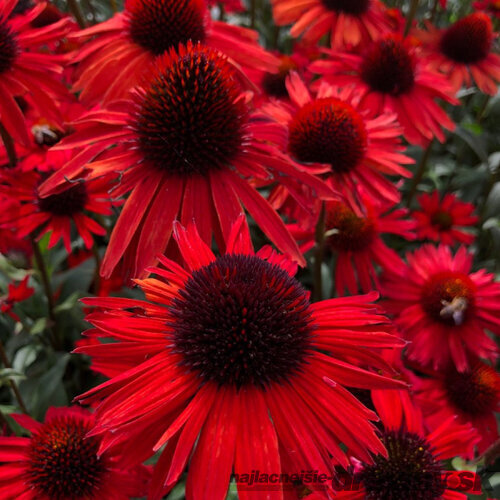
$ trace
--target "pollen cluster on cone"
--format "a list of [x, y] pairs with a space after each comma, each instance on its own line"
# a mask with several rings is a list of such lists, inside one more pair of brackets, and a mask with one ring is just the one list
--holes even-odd
[[232, 160], [243, 148], [245, 137], [245, 125], [248, 111], [235, 73], [223, 55], [214, 50], [189, 43], [186, 49], [181, 48], [179, 52], [173, 51], [159, 59], [156, 70], [145, 87], [136, 96], [136, 106], [131, 125], [137, 134], [137, 145], [149, 165], [173, 175], [182, 176], [196, 174], [205, 175], [211, 170], [229, 166]]
[[211, 264], [196, 271], [179, 292], [180, 298], [174, 300], [171, 311], [176, 323], [171, 323], [173, 350], [183, 356], [182, 364], [197, 373], [205, 380], [240, 388], [249, 385], [264, 387], [270, 384], [284, 382], [303, 369], [307, 360], [313, 328], [310, 322], [309, 301], [306, 292], [299, 283], [282, 269], [254, 256], [238, 255], [224, 255]]
[[70, 216], [82, 212], [88, 199], [87, 189], [84, 182], [78, 182], [61, 192], [44, 198], [38, 197], [37, 202], [41, 211], [49, 212], [54, 215], [65, 216]]

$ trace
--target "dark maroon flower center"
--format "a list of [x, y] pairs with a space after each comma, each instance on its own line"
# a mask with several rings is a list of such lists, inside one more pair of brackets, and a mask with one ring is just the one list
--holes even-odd
[[9, 70], [12, 66], [19, 52], [19, 47], [15, 36], [6, 20], [0, 17], [0, 74], [1, 74]]
[[190, 40], [194, 42], [204, 41], [206, 36], [205, 27], [207, 12], [207, 8], [202, 0], [131, 0], [127, 5], [127, 10], [129, 22], [129, 32], [133, 41], [155, 55], [159, 55], [172, 48], [177, 49], [179, 43], [185, 44]]
[[469, 417], [486, 416], [497, 410], [500, 393], [500, 377], [493, 368], [483, 363], [478, 361], [471, 369], [465, 372], [461, 373], [453, 369], [448, 371], [445, 378], [445, 386], [448, 398], [453, 405]]
[[433, 275], [422, 288], [421, 301], [422, 306], [429, 316], [435, 320], [451, 326], [463, 324], [471, 314], [474, 308], [475, 302], [475, 285], [466, 274], [450, 271], [446, 271]]
[[381, 455], [375, 456], [373, 465], [365, 465], [358, 476], [366, 491], [366, 498], [372, 500], [389, 500], [393, 499], [420, 500], [436, 500], [441, 498], [445, 490], [441, 477], [443, 470], [441, 463], [434, 455], [434, 451], [426, 440], [415, 434], [401, 430], [399, 431], [386, 431], [381, 438], [388, 452], [387, 459]]
[[218, 169], [229, 166], [232, 160], [240, 151], [244, 142], [244, 131], [248, 110], [247, 106], [240, 96], [241, 89], [229, 64], [220, 54], [213, 50], [198, 45], [188, 50], [187, 54], [171, 59], [160, 60], [157, 64], [158, 69], [147, 88], [137, 97], [137, 111], [132, 125], [137, 134], [139, 150], [147, 161], [156, 168], [180, 176], [196, 174], [206, 175], [210, 169]]
[[452, 227], [453, 223], [453, 218], [448, 212], [442, 211], [438, 211], [433, 214], [431, 218], [432, 224], [438, 226], [442, 230], [448, 230]]
[[415, 61], [401, 38], [396, 35], [387, 35], [374, 43], [368, 48], [363, 58], [361, 66], [361, 78], [375, 91], [390, 94], [396, 96], [409, 92], [414, 87], [415, 67]]
[[326, 205], [326, 213], [325, 224], [327, 231], [327, 244], [335, 250], [343, 252], [353, 251], [351, 252], [366, 250], [373, 241], [376, 236], [376, 229], [372, 220], [368, 218], [358, 216], [348, 207], [341, 203], [333, 202]]
[[85, 183], [83, 182], [78, 182], [60, 193], [54, 194], [44, 198], [38, 197], [38, 205], [41, 211], [48, 212], [56, 216], [72, 216], [83, 211], [88, 199], [88, 195]]
[[351, 15], [355, 16], [359, 16], [365, 13], [368, 9], [370, 5], [370, 0], [322, 0], [323, 5], [329, 10], [340, 12]]
[[94, 437], [86, 438], [86, 434], [90, 431], [90, 427], [85, 421], [72, 417], [58, 417], [44, 424], [40, 430], [34, 433], [30, 443], [28, 463], [26, 469], [27, 481], [36, 493], [36, 497], [50, 498], [56, 500], [82, 499], [97, 498], [98, 492], [106, 466], [102, 458], [98, 458], [99, 441]]
[[448, 58], [460, 63], [471, 64], [478, 62], [486, 58], [490, 51], [493, 39], [492, 23], [488, 16], [483, 13], [474, 13], [456, 22], [444, 32], [440, 41], [440, 49]]
[[298, 161], [308, 163], [324, 163], [331, 164], [333, 171], [338, 173], [347, 172], [355, 168], [364, 156], [366, 150], [367, 140], [363, 119], [350, 105], [335, 98], [324, 98], [315, 100], [303, 106], [294, 116], [289, 126], [289, 149], [291, 153]]
[[241, 255], [225, 255], [218, 258], [212, 263], [194, 272], [172, 304], [172, 339], [174, 351], [182, 354], [184, 365], [199, 374], [203, 379], [222, 385], [230, 385], [238, 388], [249, 385], [264, 387], [274, 382], [283, 382], [301, 370], [310, 352], [313, 329], [310, 317], [308, 294], [297, 281], [281, 268], [255, 256]]
[[263, 90], [270, 96], [280, 98], [284, 98], [288, 97], [288, 91], [286, 87], [286, 79], [290, 72], [297, 69], [297, 65], [289, 56], [284, 55], [280, 57], [281, 61], [278, 73], [265, 73], [262, 82]]

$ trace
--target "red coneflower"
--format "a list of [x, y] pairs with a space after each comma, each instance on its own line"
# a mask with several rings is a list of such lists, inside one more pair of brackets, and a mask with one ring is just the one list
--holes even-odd
[[262, 110], [283, 126], [283, 136], [288, 138], [282, 146], [296, 161], [307, 164], [311, 163], [322, 164], [330, 170], [325, 175], [333, 189], [349, 199], [358, 198], [360, 189], [364, 191], [378, 204], [381, 200], [399, 201], [400, 195], [396, 186], [383, 176], [386, 175], [410, 177], [411, 173], [400, 165], [413, 163], [412, 159], [402, 154], [404, 148], [399, 139], [402, 130], [397, 123], [395, 114], [381, 113], [375, 118], [369, 118], [359, 105], [359, 97], [353, 88], [338, 90], [326, 84], [320, 86], [317, 96], [313, 98], [302, 80], [296, 73], [292, 72], [286, 83], [291, 103], [273, 103], [264, 106]]
[[294, 23], [290, 31], [291, 36], [296, 37], [301, 36], [306, 43], [315, 43], [325, 34], [330, 34], [330, 40], [332, 48], [337, 49], [347, 46], [355, 46], [377, 38], [383, 33], [391, 29], [391, 20], [386, 14], [386, 6], [378, 0], [271, 0], [274, 18], [277, 25], [285, 25]]
[[[335, 266], [334, 276], [336, 290], [339, 295], [343, 295], [346, 289], [349, 293], [355, 293], [359, 290], [366, 292], [372, 290], [378, 282], [375, 270], [374, 263], [379, 264], [383, 268], [393, 269], [404, 265], [401, 259], [396, 252], [387, 246], [381, 238], [382, 234], [396, 234], [410, 240], [415, 239], [414, 229], [415, 225], [413, 221], [401, 219], [408, 213], [406, 209], [400, 209], [390, 212], [388, 207], [383, 208], [375, 206], [365, 199], [363, 209], [340, 202], [325, 202], [325, 215], [326, 247], [333, 252], [337, 259]], [[301, 240], [308, 236], [306, 243], [310, 248], [314, 243], [314, 229], [307, 234], [298, 226], [288, 226], [292, 234], [297, 234]], [[304, 251], [308, 247], [302, 247]]]
[[452, 245], [458, 242], [466, 244], [472, 243], [476, 239], [474, 235], [459, 228], [475, 225], [478, 221], [478, 216], [472, 215], [475, 209], [473, 204], [460, 201], [454, 194], [450, 193], [445, 194], [441, 199], [437, 190], [429, 194], [425, 193], [417, 198], [422, 210], [412, 212], [412, 217], [416, 220], [417, 224], [416, 230], [418, 238], [428, 239], [442, 243], [446, 245]]
[[358, 487], [353, 491], [340, 492], [334, 497], [340, 500], [384, 500], [388, 499], [435, 500], [467, 500], [467, 495], [456, 490], [462, 485], [453, 484], [453, 478], [448, 481], [444, 462], [456, 456], [465, 456], [469, 458], [473, 457], [473, 448], [479, 437], [470, 425], [459, 425], [453, 417], [441, 423], [441, 425], [431, 433], [411, 431], [404, 427], [394, 428], [388, 425], [382, 433], [381, 439], [387, 449], [388, 456], [375, 456], [373, 464], [356, 463], [353, 483]]
[[500, 377], [494, 368], [476, 359], [465, 372], [459, 372], [452, 366], [448, 367], [442, 374], [437, 373], [435, 377], [423, 379], [415, 385], [417, 401], [423, 410], [427, 421], [433, 429], [452, 415], [457, 415], [460, 421], [464, 423], [468, 422], [477, 430], [482, 439], [477, 444], [480, 455], [499, 438], [498, 427], [495, 413], [500, 412]]
[[455, 124], [434, 100], [438, 98], [453, 104], [459, 103], [453, 96], [453, 90], [444, 77], [430, 69], [426, 60], [418, 52], [410, 39], [403, 39], [399, 34], [389, 33], [367, 46], [361, 54], [342, 53], [326, 51], [332, 59], [312, 62], [310, 70], [323, 75], [332, 84], [341, 87], [354, 85], [361, 94], [360, 108], [368, 110], [375, 117], [385, 110], [395, 113], [404, 130], [404, 135], [410, 143], [426, 146], [434, 136], [443, 143], [445, 136], [442, 129], [454, 130]]
[[472, 77], [479, 89], [486, 94], [495, 95], [497, 91], [497, 83], [500, 79], [500, 56], [492, 52], [492, 47], [495, 36], [491, 20], [487, 14], [480, 12], [469, 15], [457, 21], [446, 29], [438, 29], [429, 24], [427, 26], [427, 32], [420, 31], [417, 36], [425, 42], [426, 56], [433, 68], [446, 75], [454, 90], [458, 91], [463, 85], [470, 86]]
[[271, 145], [275, 134], [275, 125], [251, 114], [247, 103], [249, 95], [242, 91], [233, 67], [221, 53], [201, 45], [188, 43], [177, 51], [172, 50], [157, 59], [155, 70], [146, 86], [138, 89], [129, 101], [123, 101], [108, 110], [90, 112], [75, 123], [76, 133], [62, 140], [55, 149], [85, 147], [78, 157], [45, 183], [41, 193], [43, 197], [67, 176], [71, 178], [90, 160], [102, 152], [104, 158], [87, 164], [93, 178], [112, 172], [122, 172], [121, 183], [114, 193], [118, 196], [132, 191], [114, 228], [101, 269], [103, 276], [109, 276], [123, 256], [127, 262], [127, 272], [134, 276], [155, 261], [156, 255], [165, 251], [171, 235], [173, 219], [179, 218], [185, 224], [194, 218], [199, 225], [204, 241], [211, 242], [213, 232], [220, 247], [227, 238], [231, 225], [241, 212], [243, 204], [269, 238], [281, 249], [303, 263], [303, 258], [295, 242], [279, 217], [269, 204], [245, 178], [251, 177], [282, 182], [292, 187], [300, 182], [314, 189], [317, 194], [328, 197], [332, 192], [321, 181], [291, 161]]
[[[139, 461], [166, 445], [155, 467], [150, 498], [155, 499], [175, 484], [191, 456], [186, 488], [187, 498], [204, 499], [209, 491], [213, 500], [225, 498], [231, 472], [248, 473], [253, 469], [280, 474], [283, 454], [296, 470], [331, 471], [331, 462], [347, 466], [347, 456], [338, 445], [342, 442], [350, 454], [370, 462], [369, 452], [386, 454], [368, 420], [377, 417], [356, 400], [343, 386], [401, 388], [404, 384], [355, 366], [348, 361], [353, 358], [366, 366], [387, 366], [371, 348], [392, 348], [402, 342], [388, 333], [393, 330], [373, 302], [377, 294], [329, 300], [313, 304], [309, 303], [309, 295], [293, 277], [297, 266], [267, 247], [254, 254], [241, 216], [232, 230], [225, 254], [216, 258], [192, 225], [187, 231], [176, 223], [173, 234], [187, 269], [164, 257], [159, 260], [166, 267], [149, 269], [159, 277], [137, 280], [149, 301], [115, 298], [88, 298], [83, 303], [107, 309], [89, 315], [87, 319], [95, 328], [93, 335], [117, 341], [76, 349], [104, 366], [122, 366], [122, 373], [78, 398], [82, 401], [99, 400], [96, 413], [99, 423], [93, 434], [108, 430], [113, 433], [103, 437], [103, 449], [113, 441], [129, 448]], [[240, 491], [241, 498], [252, 498], [251, 493]], [[278, 490], [273, 498], [282, 498]]]
[[11, 283], [8, 286], [8, 292], [6, 296], [0, 298], [0, 312], [7, 314], [16, 321], [19, 321], [19, 317], [13, 312], [13, 307], [16, 303], [21, 302], [31, 297], [35, 292], [34, 288], [28, 286], [29, 275], [26, 275], [24, 279], [17, 284]]
[[102, 438], [86, 436], [94, 428], [94, 416], [87, 411], [77, 407], [69, 408], [48, 408], [44, 423], [40, 423], [25, 415], [10, 415], [18, 424], [31, 433], [30, 437], [0, 437], [0, 497], [6, 500], [99, 500], [105, 498], [111, 500], [127, 500], [131, 497], [141, 496], [146, 493], [150, 475], [149, 470], [141, 465], [130, 465], [126, 456], [122, 454], [118, 448], [109, 448], [102, 453], [98, 452]]
[[116, 14], [109, 20], [75, 34], [78, 39], [90, 39], [73, 61], [79, 63], [76, 73], [77, 80], [73, 89], [81, 92], [80, 97], [85, 103], [92, 104], [100, 102], [106, 105], [113, 100], [126, 98], [129, 90], [141, 83], [141, 77], [154, 70], [156, 65], [155, 58], [190, 41], [195, 44], [199, 42], [222, 52], [244, 67], [252, 67], [267, 71], [276, 72], [280, 61], [260, 47], [258, 43], [258, 34], [252, 30], [211, 20], [206, 0], [127, 0], [124, 12]]
[[500, 0], [479, 0], [472, 3], [473, 8], [478, 10], [487, 11], [491, 15], [497, 18], [500, 18]]
[[448, 247], [441, 245], [437, 248], [431, 245], [424, 245], [412, 254], [407, 254], [408, 265], [398, 270], [386, 272], [382, 281], [381, 292], [389, 298], [385, 305], [389, 311], [394, 313], [396, 322], [407, 339], [412, 341], [408, 347], [408, 356], [425, 367], [431, 365], [436, 369], [444, 369], [452, 361], [461, 373], [468, 368], [467, 354], [471, 354], [486, 359], [495, 359], [498, 349], [494, 341], [483, 331], [487, 329], [493, 333], [500, 334], [500, 311], [497, 304], [500, 299], [500, 283], [493, 282], [493, 275], [488, 273], [483, 269], [471, 274], [472, 256], [461, 246], [454, 257]]
[[71, 24], [69, 18], [62, 19], [56, 23], [43, 28], [34, 28], [29, 24], [44, 10], [44, 5], [40, 4], [22, 15], [9, 17], [16, 5], [17, 0], [2, 0], [0, 7], [0, 121], [7, 131], [15, 141], [29, 147], [31, 142], [22, 111], [18, 101], [14, 98], [28, 94], [32, 96], [33, 102], [40, 114], [54, 120], [59, 123], [61, 119], [53, 99], [65, 99], [69, 95], [66, 88], [59, 80], [63, 70], [61, 64], [63, 60], [62, 56], [39, 52], [40, 46], [63, 38], [67, 33]]
[[34, 171], [23, 172], [10, 170], [3, 174], [3, 181], [0, 185], [0, 193], [6, 197], [0, 200], [0, 223], [3, 227], [15, 229], [17, 237], [35, 236], [39, 239], [47, 233], [51, 232], [48, 248], [52, 248], [62, 238], [67, 252], [71, 254], [71, 223], [73, 222], [86, 247], [91, 248], [94, 242], [92, 234], [105, 235], [107, 231], [84, 212], [88, 211], [95, 214], [108, 215], [112, 214], [110, 197], [108, 193], [110, 180], [106, 178], [88, 181], [81, 179], [72, 183], [66, 182], [58, 192], [44, 198], [39, 197], [38, 187], [44, 178], [38, 173]]

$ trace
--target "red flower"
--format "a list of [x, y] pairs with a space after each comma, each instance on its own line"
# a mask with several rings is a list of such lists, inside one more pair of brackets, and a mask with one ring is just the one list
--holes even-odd
[[[173, 50], [157, 59], [156, 70], [145, 87], [139, 88], [133, 98], [107, 110], [90, 112], [75, 123], [76, 133], [64, 139], [55, 149], [85, 147], [80, 156], [55, 174], [42, 186], [42, 197], [67, 177], [73, 177], [90, 160], [102, 153], [101, 157], [85, 166], [92, 170], [90, 177], [101, 176], [111, 172], [122, 172], [121, 183], [114, 192], [115, 197], [132, 191], [114, 228], [101, 270], [103, 276], [109, 276], [123, 257], [126, 263], [126, 272], [134, 276], [153, 263], [157, 254], [164, 252], [170, 239], [173, 219], [179, 218], [184, 225], [194, 218], [199, 225], [204, 241], [211, 242], [213, 232], [221, 248], [228, 237], [231, 225], [241, 212], [243, 203], [265, 234], [280, 248], [302, 263], [301, 253], [282, 221], [269, 204], [245, 178], [252, 177], [270, 182], [276, 180], [291, 186], [301, 183], [310, 187], [320, 196], [330, 196], [331, 192], [323, 182], [308, 173], [305, 168], [293, 163], [270, 144], [276, 134], [276, 126], [249, 112], [248, 95], [242, 91], [234, 69], [220, 53], [209, 48], [189, 43], [186, 47], [181, 46], [178, 53]], [[108, 150], [111, 144], [118, 144], [114, 149]]]
[[479, 10], [483, 10], [489, 12], [489, 14], [497, 18], [500, 18], [500, 0], [479, 0], [472, 3], [473, 8]]
[[493, 31], [492, 22], [487, 14], [481, 12], [471, 14], [457, 21], [446, 29], [436, 29], [431, 24], [427, 25], [428, 32], [419, 32], [418, 36], [424, 41], [428, 60], [433, 68], [445, 74], [456, 92], [464, 85], [471, 86], [471, 75], [480, 90], [485, 93], [492, 95], [497, 94], [497, 83], [500, 79], [500, 56], [492, 52], [493, 42], [496, 36]]
[[240, 12], [245, 10], [245, 9], [241, 1], [242, 0], [209, 0], [208, 2], [209, 6], [222, 5], [225, 11], [230, 12]]
[[381, 288], [382, 292], [388, 299], [386, 306], [396, 317], [396, 322], [407, 339], [411, 341], [408, 347], [408, 357], [425, 366], [431, 365], [436, 369], [446, 368], [451, 360], [461, 373], [468, 368], [467, 354], [472, 354], [482, 358], [495, 359], [498, 349], [494, 341], [489, 338], [484, 330], [487, 329], [493, 333], [500, 334], [500, 311], [497, 304], [500, 299], [500, 283], [493, 282], [493, 275], [487, 273], [484, 269], [471, 274], [472, 256], [461, 246], [454, 257], [449, 248], [441, 245], [437, 248], [431, 245], [424, 245], [413, 254], [407, 254], [408, 265], [400, 269], [385, 273]]
[[[415, 224], [411, 221], [401, 219], [407, 214], [407, 210], [400, 209], [389, 212], [387, 207], [377, 207], [365, 200], [363, 210], [345, 203], [332, 201], [325, 204], [325, 217], [326, 245], [337, 257], [335, 268], [335, 286], [338, 294], [343, 295], [346, 289], [350, 293], [355, 293], [359, 290], [366, 292], [379, 285], [373, 263], [379, 264], [383, 269], [393, 269], [405, 265], [396, 252], [387, 246], [381, 238], [382, 234], [396, 234], [410, 240], [415, 238], [413, 230]], [[303, 251], [314, 246], [314, 229], [306, 233], [296, 224], [288, 228], [302, 240], [306, 239], [306, 247], [302, 246]]]
[[[155, 468], [150, 499], [156, 499], [176, 483], [191, 456], [186, 489], [188, 498], [205, 499], [208, 490], [213, 500], [225, 498], [231, 471], [248, 474], [253, 468], [280, 474], [283, 454], [296, 470], [331, 471], [331, 462], [347, 466], [347, 456], [338, 445], [341, 441], [353, 455], [370, 463], [369, 451], [385, 454], [368, 420], [376, 417], [350, 394], [342, 385], [363, 388], [401, 388], [404, 384], [354, 366], [349, 360], [354, 359], [366, 366], [381, 366], [381, 358], [369, 348], [391, 348], [402, 343], [387, 332], [392, 329], [372, 301], [378, 294], [337, 299], [310, 304], [309, 295], [293, 277], [297, 266], [267, 247], [254, 254], [246, 231], [242, 231], [244, 218], [240, 217], [232, 230], [225, 254], [217, 259], [192, 226], [187, 231], [176, 223], [173, 233], [187, 269], [164, 257], [159, 260], [166, 267], [150, 269], [159, 277], [137, 280], [149, 301], [115, 298], [88, 298], [83, 303], [108, 309], [88, 315], [87, 320], [95, 327], [93, 336], [113, 338], [116, 342], [76, 349], [89, 355], [102, 366], [122, 366], [123, 372], [78, 398], [83, 401], [102, 400], [95, 411], [99, 421], [96, 432], [111, 430], [112, 434], [103, 437], [103, 449], [109, 440], [128, 446], [138, 460], [143, 460], [167, 444]], [[240, 491], [241, 499], [252, 498], [252, 493]]]
[[382, 200], [399, 201], [400, 195], [395, 185], [384, 177], [384, 174], [410, 177], [411, 173], [400, 165], [413, 163], [412, 159], [402, 154], [404, 150], [399, 138], [402, 131], [395, 120], [395, 114], [382, 113], [375, 118], [369, 118], [359, 105], [359, 96], [350, 88], [340, 91], [325, 84], [321, 86], [316, 98], [312, 97], [304, 83], [296, 73], [292, 73], [286, 83], [291, 103], [275, 103], [264, 106], [263, 110], [282, 125], [285, 141], [282, 145], [294, 159], [302, 163], [322, 164], [329, 169], [326, 176], [332, 188], [350, 200], [359, 196], [359, 191], [365, 191], [377, 204]]
[[16, 303], [21, 302], [31, 297], [34, 293], [34, 288], [28, 286], [29, 275], [27, 275], [22, 281], [17, 284], [11, 283], [8, 286], [8, 295], [5, 297], [0, 297], [0, 312], [7, 314], [15, 320], [19, 322], [19, 317], [12, 311], [13, 307]]
[[417, 393], [417, 401], [423, 409], [426, 420], [433, 429], [453, 415], [457, 415], [461, 423], [469, 423], [477, 430], [481, 439], [478, 445], [478, 453], [481, 454], [499, 438], [498, 426], [495, 414], [500, 411], [500, 377], [494, 368], [476, 359], [465, 372], [459, 372], [452, 366], [448, 367], [442, 374], [438, 373], [434, 377], [423, 379], [415, 386]]
[[0, 437], [0, 497], [6, 500], [99, 500], [103, 499], [116, 500], [125, 500], [145, 494], [150, 473], [146, 467], [129, 464], [128, 458], [115, 446], [98, 453], [102, 438], [96, 436], [85, 437], [94, 428], [94, 416], [87, 411], [76, 407], [71, 408], [50, 408], [47, 412], [44, 423], [39, 423], [25, 415], [10, 415], [16, 422], [30, 432], [30, 437]]
[[398, 34], [389, 33], [370, 45], [360, 54], [337, 53], [327, 50], [332, 59], [313, 62], [310, 69], [325, 76], [327, 81], [339, 87], [355, 85], [361, 94], [360, 108], [368, 110], [375, 117], [385, 110], [395, 113], [403, 128], [404, 135], [410, 143], [424, 146], [434, 137], [443, 142], [445, 138], [442, 128], [454, 130], [455, 124], [434, 100], [438, 98], [454, 104], [459, 103], [453, 96], [453, 90], [444, 77], [430, 70], [427, 61], [418, 54], [410, 39], [404, 39]]
[[80, 99], [89, 104], [100, 102], [106, 105], [115, 100], [127, 97], [129, 90], [141, 83], [144, 76], [148, 75], [157, 66], [156, 57], [172, 50], [177, 50], [180, 44], [201, 42], [206, 46], [222, 52], [243, 67], [252, 67], [267, 71], [276, 72], [280, 61], [260, 47], [258, 43], [258, 34], [252, 30], [211, 20], [206, 0], [127, 0], [124, 12], [116, 14], [109, 20], [75, 34], [78, 39], [90, 39], [74, 60], [78, 65], [74, 90], [81, 91]]
[[475, 225], [478, 221], [478, 217], [472, 214], [474, 210], [474, 205], [470, 203], [461, 202], [454, 194], [446, 193], [441, 200], [438, 191], [434, 191], [430, 194], [424, 193], [417, 199], [420, 205], [422, 210], [412, 212], [412, 217], [417, 221], [417, 237], [437, 241], [446, 245], [452, 245], [458, 242], [466, 244], [472, 243], [476, 237], [473, 234], [463, 231], [457, 228]]
[[3, 0], [0, 5], [0, 121], [15, 141], [29, 147], [31, 142], [22, 111], [16, 97], [26, 94], [31, 95], [33, 102], [40, 114], [60, 123], [61, 118], [53, 99], [68, 98], [68, 93], [66, 88], [59, 80], [63, 70], [61, 64], [64, 59], [60, 56], [37, 52], [40, 46], [60, 39], [66, 35], [71, 25], [69, 18], [62, 19], [56, 23], [43, 28], [34, 28], [29, 24], [44, 10], [44, 4], [40, 4], [22, 15], [9, 17], [16, 5], [17, 0]]
[[391, 28], [391, 20], [386, 14], [386, 6], [378, 0], [270, 0], [273, 7], [273, 14], [276, 24], [280, 26], [294, 23], [290, 31], [291, 36], [296, 37], [302, 35], [302, 39], [308, 43], [316, 43], [325, 34], [330, 34], [331, 46], [336, 49], [348, 46], [355, 46], [375, 39]]
[[36, 171], [26, 172], [8, 170], [3, 177], [4, 181], [0, 188], [0, 193], [4, 195], [4, 199], [0, 198], [0, 224], [5, 228], [15, 229], [17, 237], [36, 236], [40, 239], [45, 233], [52, 232], [48, 247], [52, 248], [62, 238], [67, 251], [71, 254], [71, 222], [73, 222], [86, 247], [91, 248], [94, 241], [91, 233], [98, 235], [105, 235], [107, 231], [87, 215], [85, 210], [95, 214], [108, 215], [112, 214], [110, 197], [107, 192], [109, 188], [109, 179], [105, 178], [89, 181], [81, 179], [72, 183], [65, 182], [57, 192], [45, 198], [40, 197], [38, 187], [44, 178]]

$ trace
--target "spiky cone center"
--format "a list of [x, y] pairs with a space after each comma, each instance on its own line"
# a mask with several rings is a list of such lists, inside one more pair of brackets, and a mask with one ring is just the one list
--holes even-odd
[[346, 252], [350, 251], [355, 252], [367, 249], [376, 236], [376, 230], [374, 222], [370, 218], [358, 216], [351, 208], [340, 202], [330, 202], [326, 204], [325, 225], [327, 232], [327, 245], [332, 249], [337, 251]]
[[173, 51], [157, 59], [156, 69], [147, 86], [136, 95], [136, 110], [131, 118], [131, 125], [136, 133], [138, 149], [149, 166], [176, 176], [205, 175], [212, 169], [220, 169], [230, 166], [233, 159], [240, 153], [246, 142], [245, 130], [248, 114], [248, 107], [243, 97], [235, 72], [224, 56], [215, 50], [202, 46], [188, 44], [186, 49], [181, 48], [179, 54]]
[[413, 88], [415, 81], [415, 62], [414, 57], [403, 40], [400, 36], [391, 34], [385, 36], [371, 44], [367, 49], [363, 57], [361, 68], [361, 78], [369, 87], [375, 91], [396, 96], [407, 93]]
[[263, 389], [273, 383], [283, 383], [301, 371], [311, 353], [311, 340], [314, 329], [311, 323], [308, 295], [299, 282], [282, 269], [256, 256], [227, 254], [218, 258], [212, 263], [194, 272], [171, 305], [172, 350], [182, 355], [184, 366], [199, 375], [204, 381], [239, 388], [252, 385]]
[[440, 40], [440, 49], [445, 56], [454, 61], [465, 64], [471, 64], [479, 62], [486, 58], [490, 52], [493, 40], [493, 29], [491, 19], [484, 13], [473, 13], [459, 20], [445, 30]]
[[66, 216], [70, 217], [78, 213], [82, 213], [88, 200], [88, 194], [85, 182], [78, 182], [72, 184], [70, 187], [59, 193], [50, 195], [44, 198], [37, 195], [37, 203], [40, 210], [44, 212], [48, 212], [55, 216]]
[[476, 287], [468, 275], [459, 272], [447, 271], [443, 271], [431, 276], [422, 288], [421, 295], [421, 303], [424, 310], [433, 320], [452, 326], [458, 326], [464, 324], [472, 314], [475, 306], [475, 295]]
[[60, 500], [96, 498], [107, 466], [104, 459], [98, 457], [99, 441], [94, 437], [87, 438], [86, 434], [91, 430], [90, 426], [85, 420], [71, 416], [53, 418], [42, 426], [31, 438], [28, 461], [26, 471], [27, 481], [32, 489], [36, 492], [35, 496]]
[[367, 136], [362, 116], [349, 104], [334, 98], [320, 98], [304, 105], [293, 117], [289, 125], [289, 151], [298, 161], [306, 163], [322, 163], [331, 164], [333, 172], [341, 173], [348, 172], [355, 168], [365, 155], [367, 144]]
[[441, 230], [449, 230], [453, 225], [453, 218], [451, 214], [445, 211], [436, 211], [431, 217], [431, 223], [436, 226]]
[[487, 416], [496, 410], [500, 394], [500, 378], [496, 371], [491, 367], [482, 362], [478, 361], [467, 371], [463, 372], [459, 372], [454, 369], [450, 369], [446, 374], [444, 381], [446, 391], [448, 398], [453, 405], [467, 415], [473, 417]]
[[403, 499], [412, 500], [439, 500], [444, 492], [444, 488], [441, 477], [443, 470], [441, 463], [434, 455], [434, 451], [428, 442], [416, 434], [402, 430], [396, 431], [384, 431], [382, 439], [388, 453], [387, 459], [381, 455], [374, 456], [374, 465], [365, 465], [358, 476], [366, 491], [366, 498], [373, 500]]
[[6, 19], [0, 17], [0, 75], [11, 69], [13, 64], [15, 61], [19, 52], [19, 46], [16, 37]]
[[355, 16], [360, 16], [365, 13], [366, 13], [370, 6], [371, 0], [321, 0], [325, 8], [332, 11], [339, 12]]
[[176, 50], [180, 43], [185, 45], [188, 41], [199, 42], [204, 42], [206, 38], [206, 21], [208, 13], [207, 8], [203, 0], [129, 0], [126, 7], [129, 35], [133, 41], [154, 55], [160, 55], [172, 48]]

